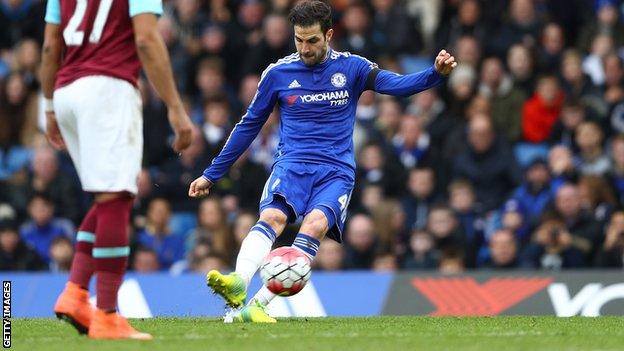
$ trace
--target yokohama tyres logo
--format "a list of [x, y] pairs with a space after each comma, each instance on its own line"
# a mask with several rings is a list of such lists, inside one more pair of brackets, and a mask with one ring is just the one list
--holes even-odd
[[544, 289], [554, 280], [549, 277], [524, 278], [510, 277], [492, 278], [480, 285], [473, 277], [459, 277], [457, 278], [416, 278], [412, 280], [412, 285], [430, 301], [437, 308], [429, 315], [436, 316], [450, 315], [455, 316], [491, 316], [499, 314]]

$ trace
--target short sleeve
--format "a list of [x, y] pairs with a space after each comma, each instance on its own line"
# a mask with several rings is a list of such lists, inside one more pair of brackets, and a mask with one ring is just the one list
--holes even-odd
[[140, 14], [146, 13], [150, 13], [158, 15], [162, 15], [163, 11], [162, 0], [129, 0], [129, 6], [130, 18]]
[[46, 10], [45, 21], [46, 23], [55, 24], [59, 24], [61, 23], [60, 0], [49, 0], [47, 1]]

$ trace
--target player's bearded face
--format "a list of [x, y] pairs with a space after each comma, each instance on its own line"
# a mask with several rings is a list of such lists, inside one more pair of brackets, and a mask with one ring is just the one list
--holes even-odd
[[294, 26], [295, 36], [295, 44], [298, 52], [303, 62], [308, 66], [312, 66], [320, 63], [325, 60], [329, 46], [329, 42], [333, 34], [333, 30], [329, 29], [324, 35], [321, 29], [320, 24], [316, 24], [312, 26], [306, 27]]

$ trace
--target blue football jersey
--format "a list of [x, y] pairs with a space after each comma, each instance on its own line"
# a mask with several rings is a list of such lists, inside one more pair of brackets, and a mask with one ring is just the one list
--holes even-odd
[[378, 69], [376, 64], [360, 56], [329, 49], [327, 59], [321, 63], [313, 66], [306, 66], [300, 58], [298, 53], [294, 53], [270, 65], [262, 74], [257, 92], [246, 113], [233, 130], [222, 151], [204, 172], [204, 176], [213, 182], [221, 178], [237, 158], [242, 154], [257, 135], [277, 103], [280, 113], [280, 141], [274, 163], [287, 162], [303, 162], [336, 165], [353, 175], [355, 171], [354, 149], [352, 140], [357, 102], [363, 91], [370, 89], [383, 93], [398, 96], [408, 96], [439, 84], [443, 78], [433, 67], [415, 74], [403, 75]]

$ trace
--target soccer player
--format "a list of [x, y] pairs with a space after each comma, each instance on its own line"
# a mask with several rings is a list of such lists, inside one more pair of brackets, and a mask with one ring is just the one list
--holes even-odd
[[[178, 152], [190, 145], [192, 124], [184, 109], [173, 80], [168, 53], [157, 29], [157, 15], [162, 13], [161, 0], [48, 0], [41, 72], [43, 92], [46, 100], [47, 136], [50, 143], [58, 149], [67, 148], [79, 175], [84, 191], [94, 193], [95, 201], [80, 226], [69, 281], [53, 308], [57, 316], [70, 322], [80, 332], [97, 339], [152, 339], [151, 335], [136, 331], [117, 311], [117, 296], [126, 268], [129, 251], [127, 230], [133, 198], [137, 191], [136, 181], [141, 167], [142, 147], [142, 103], [137, 87], [138, 72], [142, 63], [148, 77], [168, 107], [168, 117], [175, 134], [173, 148]], [[96, 273], [97, 309], [93, 310], [88, 301], [89, 278]]]
[[[355, 167], [352, 138], [357, 100], [365, 89], [396, 96], [408, 96], [440, 84], [457, 64], [453, 56], [443, 50], [436, 56], [434, 66], [419, 73], [402, 75], [379, 69], [375, 64], [360, 56], [334, 50], [329, 46], [333, 33], [331, 26], [331, 8], [320, 0], [309, 0], [297, 4], [289, 13], [289, 20], [294, 27], [296, 52], [272, 64], [262, 73], [257, 92], [246, 113], [235, 127], [223, 149], [201, 176], [190, 184], [189, 197], [207, 196], [212, 185], [221, 178], [257, 135], [276, 103], [279, 105], [281, 118], [280, 132], [281, 138], [272, 172], [264, 188], [260, 204], [260, 218], [243, 242], [237, 258], [235, 272], [225, 275], [215, 271], [208, 272], [207, 282], [214, 292], [222, 296], [229, 306], [237, 308], [244, 304], [247, 286], [263, 260], [269, 253], [276, 237], [281, 234], [287, 223], [303, 217], [302, 225], [293, 245], [312, 260], [316, 254], [321, 240], [326, 235], [340, 243], [348, 205], [355, 180]], [[275, 296], [263, 287], [236, 316], [239, 321], [276, 322], [263, 309]]]

